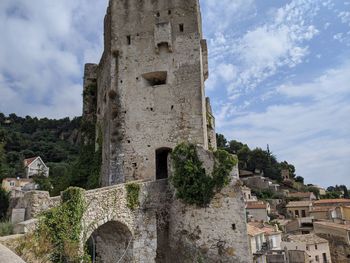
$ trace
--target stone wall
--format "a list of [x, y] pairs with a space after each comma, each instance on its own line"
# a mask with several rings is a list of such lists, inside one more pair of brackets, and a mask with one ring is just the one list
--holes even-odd
[[[152, 0], [140, 1], [136, 0], [122, 1], [111, 0], [105, 19], [105, 49], [97, 71], [97, 114], [98, 124], [103, 132], [103, 168], [102, 185], [106, 186], [140, 179], [155, 180], [156, 149], [166, 148], [173, 149], [179, 142], [188, 141], [208, 148], [207, 109], [205, 100], [204, 81], [208, 76], [208, 63], [206, 42], [202, 38], [200, 9], [198, 0]], [[211, 146], [215, 149], [215, 132], [213, 128], [209, 128]], [[214, 126], [212, 117], [210, 127]]]
[[179, 262], [203, 262], [228, 262], [245, 263], [252, 262], [249, 250], [247, 230], [245, 214], [245, 210], [242, 200], [242, 195], [239, 182], [233, 182], [233, 184], [223, 190], [221, 193], [217, 194], [211, 203], [207, 208], [199, 208], [182, 204], [180, 201], [176, 200], [172, 204], [170, 212], [170, 234], [171, 258], [178, 258]]

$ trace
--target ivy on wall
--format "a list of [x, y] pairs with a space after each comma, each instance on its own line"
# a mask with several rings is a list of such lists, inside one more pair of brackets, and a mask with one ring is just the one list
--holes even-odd
[[40, 262], [50, 262], [55, 263], [70, 262], [74, 263], [83, 262], [91, 262], [90, 257], [86, 254], [82, 253], [80, 245], [80, 241], [83, 229], [82, 228], [82, 219], [86, 208], [86, 204], [83, 189], [74, 187], [71, 187], [61, 193], [62, 203], [58, 206], [43, 213], [39, 220], [37, 228], [35, 232], [27, 235], [25, 239], [19, 245], [16, 250], [17, 253], [25, 258], [29, 255], [40, 260]]
[[127, 205], [131, 210], [135, 210], [139, 205], [139, 199], [140, 185], [135, 183], [131, 183], [126, 185], [127, 197]]
[[228, 185], [231, 179], [230, 174], [232, 170], [237, 163], [237, 160], [234, 156], [223, 150], [219, 150], [214, 153], [215, 159], [215, 163], [212, 175], [208, 175], [203, 167], [203, 165], [198, 156], [196, 147], [194, 144], [182, 143], [175, 148], [171, 155], [174, 166], [174, 174], [171, 179], [172, 182], [176, 190], [176, 197], [188, 204], [200, 206], [205, 206], [209, 204], [216, 193], [220, 191], [223, 187]]

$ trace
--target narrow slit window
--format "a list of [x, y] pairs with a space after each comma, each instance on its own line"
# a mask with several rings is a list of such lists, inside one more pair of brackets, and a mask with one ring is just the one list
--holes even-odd
[[179, 28], [180, 32], [184, 32], [184, 24], [179, 24]]
[[130, 45], [131, 45], [131, 37], [129, 34], [127, 37], [127, 44]]

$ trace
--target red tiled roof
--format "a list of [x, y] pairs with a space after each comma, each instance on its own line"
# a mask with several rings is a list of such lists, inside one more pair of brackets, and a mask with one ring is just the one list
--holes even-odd
[[34, 157], [26, 159], [25, 158], [24, 163], [25, 167], [29, 166], [34, 160], [38, 158], [39, 157]]
[[345, 203], [350, 203], [350, 199], [324, 199], [320, 200], [314, 201], [314, 205], [323, 204], [330, 204]]
[[310, 192], [298, 192], [294, 193], [289, 193], [288, 196], [293, 197], [307, 198], [311, 196], [313, 194]]
[[249, 209], [266, 209], [267, 207], [266, 203], [265, 203], [261, 201], [250, 201], [252, 202], [247, 202], [246, 204], [246, 208]]

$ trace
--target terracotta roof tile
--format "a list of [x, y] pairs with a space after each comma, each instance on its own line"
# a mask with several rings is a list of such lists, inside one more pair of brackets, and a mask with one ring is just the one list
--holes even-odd
[[267, 208], [267, 204], [265, 202], [261, 201], [252, 201], [250, 202], [246, 202], [246, 208], [249, 209], [265, 209]]
[[324, 199], [320, 200], [314, 201], [314, 205], [323, 204], [330, 204], [345, 203], [349, 203], [350, 205], [350, 199]]
[[312, 201], [291, 201], [293, 202], [289, 202], [286, 207], [288, 208], [289, 207], [307, 207], [311, 205], [312, 203]]
[[32, 162], [38, 158], [39, 157], [34, 157], [26, 159], [25, 158], [24, 163], [25, 167], [29, 166]]

